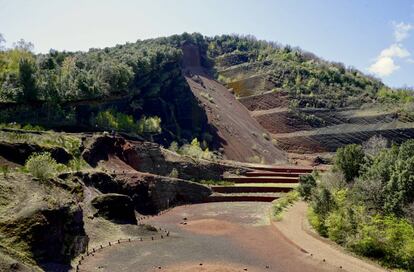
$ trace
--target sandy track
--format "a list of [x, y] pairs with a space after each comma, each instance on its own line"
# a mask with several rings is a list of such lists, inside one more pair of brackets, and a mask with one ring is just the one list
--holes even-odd
[[148, 220], [147, 223], [170, 230], [171, 234], [167, 239], [121, 244], [104, 250], [85, 260], [81, 267], [81, 271], [162, 271], [173, 272], [177, 271], [230, 272], [242, 271], [267, 272], [287, 271], [291, 272], [322, 271], [343, 271], [336, 267], [312, 257], [301, 251], [284, 237], [270, 222], [269, 217], [270, 203], [238, 202], [234, 203], [210, 203], [178, 207], [165, 214]]
[[353, 256], [349, 253], [345, 252], [342, 248], [327, 240], [319, 237], [311, 228], [306, 217], [307, 207], [306, 203], [302, 202], [298, 202], [285, 213], [282, 221], [274, 223], [278, 230], [290, 241], [303, 250], [308, 252], [313, 255], [313, 258], [321, 261], [325, 260], [327, 263], [337, 267], [342, 265], [343, 271], [351, 272], [355, 271], [362, 272], [381, 272], [388, 271], [369, 261], [365, 261]]

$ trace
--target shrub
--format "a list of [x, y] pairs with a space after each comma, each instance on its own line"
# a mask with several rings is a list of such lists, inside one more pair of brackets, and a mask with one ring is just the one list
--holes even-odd
[[227, 181], [223, 180], [201, 180], [199, 181], [195, 181], [197, 182], [204, 185], [215, 185], [226, 186], [230, 186], [234, 185], [234, 182]]
[[82, 158], [81, 157], [79, 158], [76, 157], [69, 161], [67, 167], [73, 171], [80, 171], [88, 166], [87, 162]]
[[367, 141], [363, 143], [363, 149], [366, 155], [367, 154], [372, 156], [376, 156], [378, 154], [388, 146], [388, 140], [380, 135], [381, 136], [374, 136], [372, 137]]
[[384, 208], [386, 212], [393, 213], [400, 216], [404, 215], [404, 207], [408, 204], [414, 201], [414, 156], [410, 158], [405, 160], [399, 159], [395, 162], [391, 176], [388, 182], [385, 187], [385, 203]]
[[169, 148], [169, 150], [170, 150], [179, 154], [191, 157], [197, 159], [214, 160], [219, 158], [219, 156], [213, 152], [211, 152], [207, 146], [205, 149], [202, 148], [200, 143], [197, 138], [194, 138], [191, 143], [192, 144], [185, 144], [180, 147], [179, 148], [177, 142], [172, 142]]
[[272, 140], [271, 139], [271, 138], [268, 133], [263, 133], [263, 138], [268, 141]]
[[158, 116], [148, 117], [144, 116], [139, 120], [138, 125], [138, 133], [151, 134], [157, 134], [161, 133], [162, 129], [161, 128], [161, 120]]
[[299, 193], [295, 190], [293, 190], [280, 198], [274, 201], [272, 207], [273, 217], [277, 220], [281, 220], [282, 218], [282, 212], [290, 205], [297, 201], [299, 197]]
[[205, 92], [201, 92], [200, 95], [205, 98], [211, 103], [214, 103], [214, 99], [213, 98], [209, 93]]
[[317, 185], [316, 182], [315, 178], [311, 175], [304, 175], [299, 177], [299, 182], [298, 191], [301, 197], [305, 199], [305, 200], [309, 200], [311, 198], [312, 192], [316, 186]]
[[322, 236], [326, 237], [328, 236], [327, 231], [327, 229], [325, 225], [325, 221], [323, 217], [315, 213], [313, 209], [310, 207], [308, 210], [308, 219], [311, 226]]
[[352, 144], [338, 149], [336, 153], [335, 166], [339, 169], [344, 173], [345, 180], [348, 182], [352, 182], [355, 178], [359, 176], [362, 165], [363, 165], [365, 156], [362, 148], [360, 145]]
[[58, 163], [52, 158], [50, 153], [46, 152], [42, 153], [35, 153], [30, 156], [27, 160], [25, 164], [25, 169], [30, 172], [33, 176], [43, 181], [47, 180], [53, 177], [57, 171], [59, 167]]
[[[414, 271], [414, 213], [414, 140], [409, 140], [399, 147], [395, 146], [383, 150], [379, 148], [375, 154], [367, 158], [360, 170], [352, 172], [360, 175], [353, 184], [346, 183], [344, 186], [338, 177], [333, 176], [328, 173], [324, 176], [312, 195], [311, 209], [309, 213], [309, 220], [314, 228], [321, 234], [361, 255], [376, 258], [385, 265], [396, 268]], [[359, 148], [343, 148], [337, 168], [342, 163], [342, 169], [356, 167], [354, 163], [356, 157], [362, 161], [362, 156]]]
[[257, 155], [255, 155], [250, 157], [246, 160], [251, 163], [264, 164], [265, 162], [265, 161], [264, 157]]
[[8, 175], [10, 171], [9, 166], [7, 165], [2, 165], [0, 168], [0, 172], [3, 173], [4, 178], [7, 179]]
[[179, 177], [179, 173], [177, 169], [175, 168], [173, 168], [169, 175], [169, 177], [173, 178], [177, 178]]
[[414, 268], [414, 226], [404, 219], [400, 219], [394, 216], [387, 216], [385, 217], [376, 215], [372, 217], [369, 221], [360, 224], [358, 233], [354, 240], [349, 243], [349, 247], [354, 251], [365, 256], [379, 258], [385, 264], [397, 268], [407, 269], [412, 272]]
[[179, 152], [179, 147], [177, 142], [173, 141], [168, 148], [170, 151], [177, 153]]
[[112, 109], [108, 110], [99, 112], [95, 118], [91, 121], [97, 126], [104, 129], [108, 129], [117, 131], [121, 131], [139, 134], [156, 134], [161, 132], [161, 119], [156, 116], [152, 117], [148, 117], [144, 116], [137, 122], [134, 120], [133, 116], [124, 114], [116, 111]]

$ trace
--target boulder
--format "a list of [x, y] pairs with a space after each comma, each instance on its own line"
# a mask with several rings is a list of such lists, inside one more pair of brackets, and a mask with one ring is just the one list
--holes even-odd
[[134, 206], [132, 199], [129, 196], [115, 193], [111, 193], [109, 194], [100, 195], [94, 198], [91, 202], [92, 206], [97, 210], [95, 216], [100, 216], [108, 220], [121, 224], [136, 224], [137, 222], [135, 215]]

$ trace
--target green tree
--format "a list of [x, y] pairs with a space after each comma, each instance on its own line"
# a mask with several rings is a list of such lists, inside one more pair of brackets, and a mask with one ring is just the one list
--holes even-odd
[[356, 144], [352, 144], [338, 149], [336, 153], [335, 161], [335, 165], [338, 169], [342, 171], [347, 182], [352, 182], [355, 178], [359, 176], [361, 168], [364, 163], [365, 156], [363, 150], [361, 146]]
[[29, 59], [23, 58], [20, 60], [19, 67], [19, 80], [22, 87], [22, 91], [23, 91], [22, 97], [23, 101], [25, 101], [32, 102], [37, 100], [38, 96], [37, 88], [36, 83], [36, 67], [35, 63], [31, 60]]

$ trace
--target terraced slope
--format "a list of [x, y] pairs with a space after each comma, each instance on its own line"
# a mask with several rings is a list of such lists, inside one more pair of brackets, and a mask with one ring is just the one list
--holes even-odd
[[239, 64], [219, 72], [229, 80], [230, 76], [234, 76], [234, 81], [228, 81], [227, 86], [232, 89], [237, 95], [241, 96], [238, 100], [250, 111], [250, 115], [262, 126], [271, 133], [273, 138], [277, 140], [278, 146], [288, 152], [299, 153], [313, 153], [334, 152], [337, 148], [347, 144], [356, 143], [361, 143], [376, 135], [380, 135], [386, 138], [391, 142], [399, 143], [414, 137], [414, 120], [400, 116], [397, 108], [388, 108], [378, 104], [367, 104], [360, 106], [331, 109], [321, 108], [289, 108], [289, 96], [288, 92], [278, 89], [268, 81], [265, 77], [261, 77], [261, 83], [258, 78], [251, 75], [253, 65], [245, 65], [243, 70]]
[[285, 193], [290, 191], [298, 185], [300, 175], [310, 173], [316, 168], [269, 166], [256, 166], [250, 171], [241, 176], [232, 175], [225, 178], [226, 181], [234, 182], [234, 185], [218, 186], [212, 186], [211, 188], [214, 193], [208, 198], [208, 202], [239, 201], [251, 201], [270, 202], [278, 198]]

